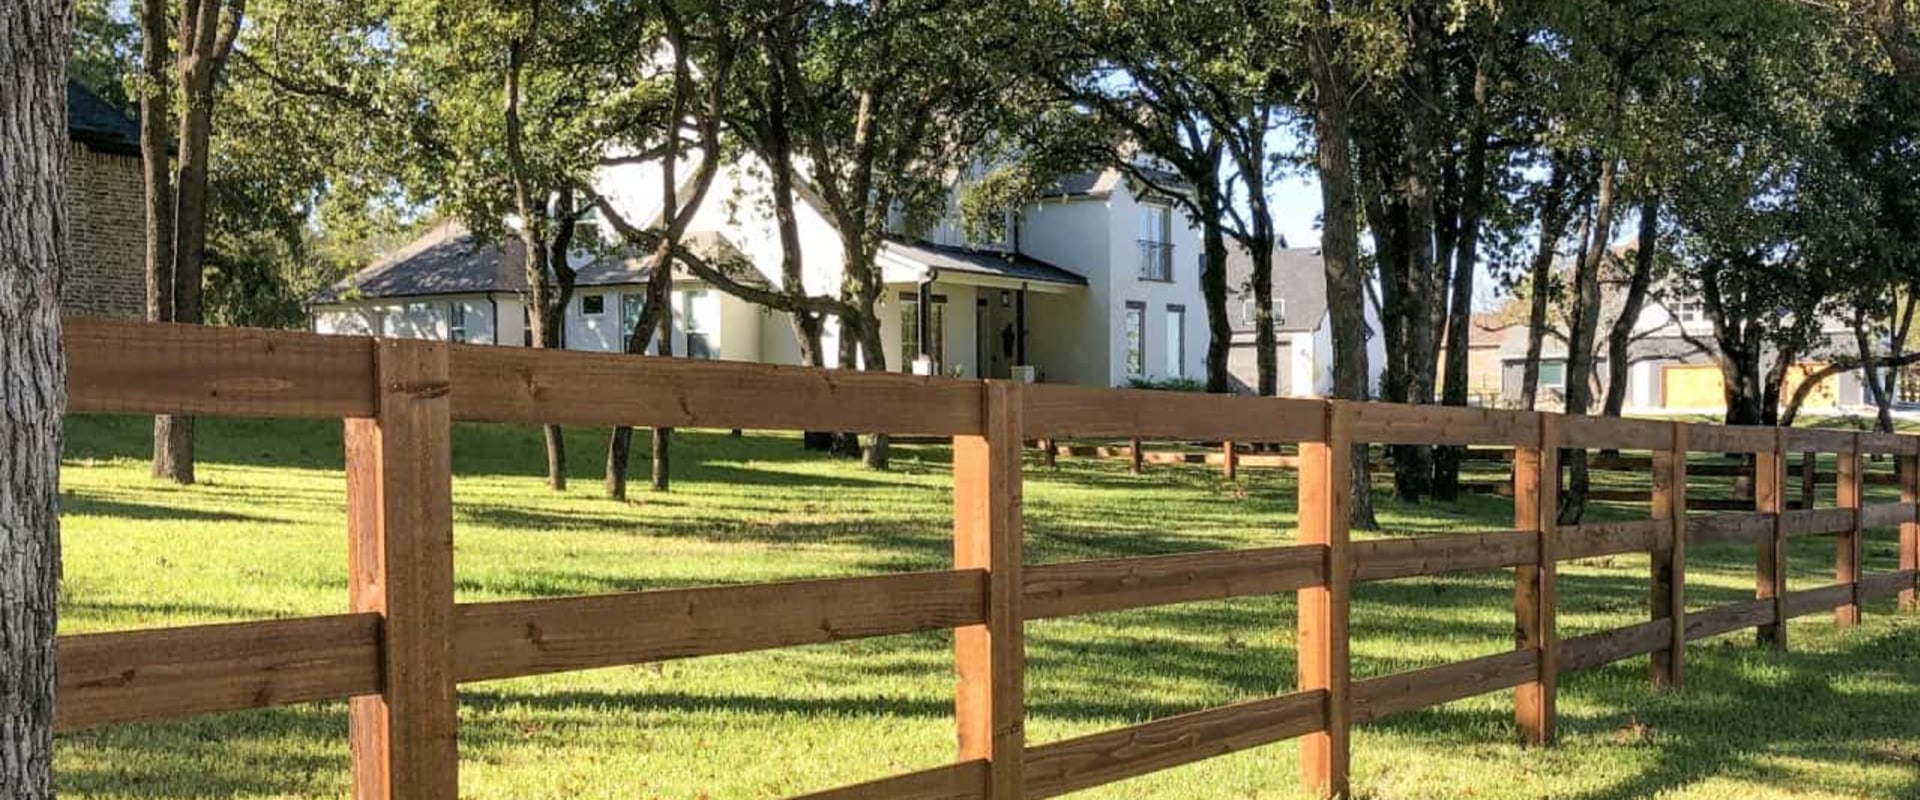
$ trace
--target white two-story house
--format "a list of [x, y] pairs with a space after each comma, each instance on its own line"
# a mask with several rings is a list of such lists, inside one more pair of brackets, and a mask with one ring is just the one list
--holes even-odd
[[[1122, 170], [1109, 169], [1066, 177], [1036, 202], [1010, 215], [999, 242], [968, 242], [954, 202], [948, 214], [926, 232], [893, 231], [877, 257], [886, 286], [880, 312], [888, 368], [934, 374], [1100, 385], [1202, 378], [1207, 331], [1199, 283], [1201, 252], [1195, 227], [1177, 204], [1126, 178]], [[315, 297], [310, 307], [313, 328], [318, 332], [414, 337], [499, 345], [527, 345], [524, 273], [516, 240], [483, 246], [457, 223], [447, 223]], [[798, 364], [799, 346], [784, 315], [731, 296], [676, 269], [672, 303], [675, 356]], [[746, 258], [767, 286], [780, 286], [782, 254], [764, 166], [745, 160], [722, 169], [689, 229], [690, 245]], [[566, 316], [564, 347], [617, 352], [640, 311], [651, 258], [584, 252], [572, 259], [580, 278]], [[842, 248], [832, 221], [811, 192], [802, 190], [796, 210], [803, 259], [802, 282], [809, 294], [832, 295], [841, 284]], [[658, 165], [626, 164], [601, 171], [596, 186], [630, 221], [646, 225], [659, 215]], [[824, 343], [830, 366], [837, 355], [838, 325], [829, 319]]]

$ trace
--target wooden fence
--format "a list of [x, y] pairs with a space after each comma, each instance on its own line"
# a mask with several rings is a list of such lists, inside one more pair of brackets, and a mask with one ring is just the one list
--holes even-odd
[[[953, 628], [958, 758], [950, 765], [809, 796], [815, 798], [1045, 798], [1281, 740], [1300, 738], [1303, 783], [1334, 794], [1346, 792], [1351, 725], [1516, 686], [1518, 722], [1533, 742], [1553, 740], [1558, 675], [1648, 653], [1656, 683], [1681, 683], [1686, 642], [1754, 627], [1771, 646], [1786, 647], [1786, 619], [1829, 609], [1851, 625], [1863, 600], [1898, 594], [1910, 608], [1916, 590], [1920, 438], [1829, 431], [1711, 426], [1483, 410], [1148, 392], [939, 379], [744, 364], [68, 319], [70, 411], [345, 419], [351, 614], [61, 637], [58, 729], [349, 698], [353, 790], [358, 798], [454, 798], [457, 785], [457, 683]], [[954, 565], [949, 571], [486, 603], [454, 603], [449, 424], [454, 421], [722, 428], [875, 430], [953, 439]], [[1258, 549], [1031, 565], [1022, 556], [1022, 442], [1066, 437], [1299, 443], [1299, 544]], [[1298, 692], [1032, 746], [1023, 740], [1025, 620], [1281, 592], [1298, 592]], [[1490, 657], [1359, 681], [1350, 679], [1348, 618], [1352, 584], [1491, 567], [1514, 569], [1517, 649]], [[1350, 542], [1347, 526], [1352, 444], [1474, 445], [1513, 448], [1514, 528], [1490, 533]], [[1622, 629], [1562, 640], [1556, 630], [1556, 565], [1572, 558], [1651, 552], [1651, 619]], [[1556, 528], [1553, 516], [1561, 447], [1652, 451], [1652, 519]], [[1721, 539], [1755, 543], [1756, 599], [1700, 612], [1685, 610], [1687, 545]], [[1686, 516], [1687, 451], [1758, 453], [1757, 506], [1750, 514]], [[1839, 509], [1784, 510], [1786, 454], [1805, 450], [1838, 454]], [[1786, 585], [1784, 542], [1811, 534], [1835, 537], [1833, 584], [1804, 590]], [[1861, 455], [1896, 455], [1904, 478], [1901, 503], [1861, 504]], [[1861, 574], [1860, 528], [1899, 525], [1900, 571]]]

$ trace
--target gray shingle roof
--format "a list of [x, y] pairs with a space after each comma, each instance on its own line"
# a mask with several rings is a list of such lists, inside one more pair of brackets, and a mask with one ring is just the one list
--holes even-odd
[[[1303, 248], [1276, 247], [1274, 251], [1272, 283], [1272, 297], [1284, 301], [1284, 309], [1276, 307], [1276, 312], [1282, 314], [1275, 330], [1286, 332], [1310, 331], [1317, 327], [1327, 310], [1323, 256], [1319, 247]], [[1226, 268], [1227, 286], [1233, 297], [1229, 305], [1232, 330], [1237, 333], [1251, 333], [1255, 327], [1240, 314], [1240, 302], [1251, 295], [1252, 261], [1251, 252], [1229, 240]]]
[[[481, 244], [460, 222], [450, 220], [439, 223], [408, 245], [315, 295], [312, 302], [325, 304], [353, 298], [391, 298], [497, 292], [524, 292], [527, 288], [522, 247], [517, 240]], [[651, 258], [612, 254], [599, 256], [577, 268], [577, 287], [642, 284], [646, 282]]]
[[126, 113], [79, 83], [69, 80], [67, 87], [69, 137], [74, 141], [82, 143], [97, 151], [136, 156], [140, 154], [139, 129], [137, 122]]
[[937, 245], [924, 242], [910, 243], [897, 239], [890, 239], [883, 244], [890, 253], [927, 266], [935, 270], [989, 275], [1019, 280], [1082, 286], [1087, 285], [1087, 279], [1079, 274], [1023, 254], [1013, 254]]
[[[1073, 173], [1060, 177], [1054, 185], [1042, 193], [1042, 197], [1093, 197], [1107, 195], [1125, 176], [1118, 168], [1107, 168]], [[1137, 170], [1148, 178], [1153, 185], [1173, 191], [1184, 192], [1191, 188], [1188, 182], [1176, 173], [1147, 166], [1136, 166]], [[1143, 191], [1148, 187], [1142, 186], [1139, 190]]]

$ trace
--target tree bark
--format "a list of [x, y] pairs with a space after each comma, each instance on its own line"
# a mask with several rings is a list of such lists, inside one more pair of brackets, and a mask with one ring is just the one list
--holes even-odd
[[0, 776], [0, 794], [21, 798], [52, 798], [51, 770], [56, 677], [55, 642], [60, 564], [58, 509], [62, 423], [66, 405], [64, 356], [61, 344], [59, 289], [69, 258], [65, 187], [69, 149], [66, 99], [66, 65], [69, 54], [71, 8], [65, 0], [13, 0], [0, 8], [0, 128], [0, 271], [0, 367], [7, 377], [0, 408], [0, 474], [6, 482], [0, 493], [0, 662]]
[[1523, 409], [1532, 410], [1537, 409], [1539, 370], [1545, 335], [1549, 325], [1548, 313], [1553, 265], [1574, 209], [1579, 203], [1571, 202], [1567, 196], [1567, 188], [1572, 179], [1572, 166], [1566, 153], [1556, 152], [1552, 159], [1551, 172], [1542, 202], [1538, 245], [1530, 267], [1530, 302], [1527, 349], [1523, 366], [1523, 379], [1520, 402]]
[[[1204, 184], [1197, 189], [1202, 210], [1215, 212], [1204, 215], [1201, 221], [1202, 243], [1205, 260], [1200, 282], [1208, 319], [1209, 341], [1206, 357], [1206, 390], [1210, 393], [1229, 393], [1232, 388], [1228, 363], [1231, 343], [1231, 327], [1226, 300], [1225, 264], [1227, 252], [1224, 230], [1220, 218], [1222, 199]], [[1267, 336], [1272, 336], [1269, 324]], [[1271, 250], [1266, 255], [1270, 261]]]
[[[1487, 173], [1488, 127], [1486, 109], [1490, 81], [1484, 68], [1476, 64], [1472, 92], [1474, 105], [1460, 189], [1459, 211], [1452, 254], [1454, 264], [1446, 330], [1445, 364], [1442, 404], [1465, 407], [1468, 403], [1468, 380], [1474, 276], [1477, 264], [1481, 222], [1484, 213]], [[1444, 447], [1436, 450], [1433, 493], [1436, 499], [1450, 501], [1458, 500], [1460, 465], [1465, 448]]]
[[[139, 20], [142, 42], [142, 88], [139, 100], [145, 228], [144, 253], [147, 303], [146, 318], [156, 323], [173, 321], [174, 290], [173, 248], [174, 236], [171, 140], [166, 130], [172, 115], [172, 56], [168, 18], [169, 0], [141, 0]], [[185, 483], [192, 482], [191, 462], [186, 462], [184, 475], [174, 454], [184, 451], [190, 455], [192, 443], [189, 428], [176, 425], [171, 414], [154, 417], [151, 477]]]
[[[1600, 309], [1599, 272], [1609, 250], [1614, 206], [1618, 158], [1606, 157], [1598, 179], [1596, 201], [1589, 243], [1576, 268], [1575, 281], [1576, 293], [1570, 323], [1565, 414], [1586, 415], [1592, 400], [1592, 363]], [[1569, 467], [1569, 480], [1559, 513], [1560, 524], [1577, 524], [1584, 513], [1590, 477], [1585, 450], [1568, 451], [1563, 460]]]
[[[1336, 398], [1359, 401], [1367, 400], [1368, 390], [1364, 276], [1359, 260], [1359, 231], [1351, 148], [1351, 133], [1346, 99], [1350, 90], [1331, 20], [1322, 19], [1313, 25], [1306, 43], [1315, 98], [1313, 109], [1314, 160], [1320, 179], [1324, 213], [1322, 249], [1333, 343], [1333, 393]], [[1360, 443], [1352, 448], [1351, 526], [1365, 530], [1377, 529], [1372, 497], [1368, 446]]]
[[1618, 417], [1622, 415], [1630, 376], [1632, 336], [1649, 294], [1657, 254], [1658, 218], [1661, 204], [1657, 196], [1650, 194], [1641, 203], [1637, 249], [1633, 269], [1619, 315], [1611, 325], [1607, 339], [1608, 359], [1608, 378], [1602, 412], [1603, 416]]

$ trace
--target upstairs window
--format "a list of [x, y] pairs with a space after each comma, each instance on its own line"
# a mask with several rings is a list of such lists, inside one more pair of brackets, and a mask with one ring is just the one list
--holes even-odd
[[1140, 279], [1149, 281], [1172, 282], [1171, 208], [1165, 205], [1149, 204], [1140, 207], [1139, 219]]
[[1690, 298], [1678, 298], [1670, 303], [1670, 310], [1675, 320], [1683, 324], [1693, 324], [1707, 322], [1707, 315], [1704, 300]]

